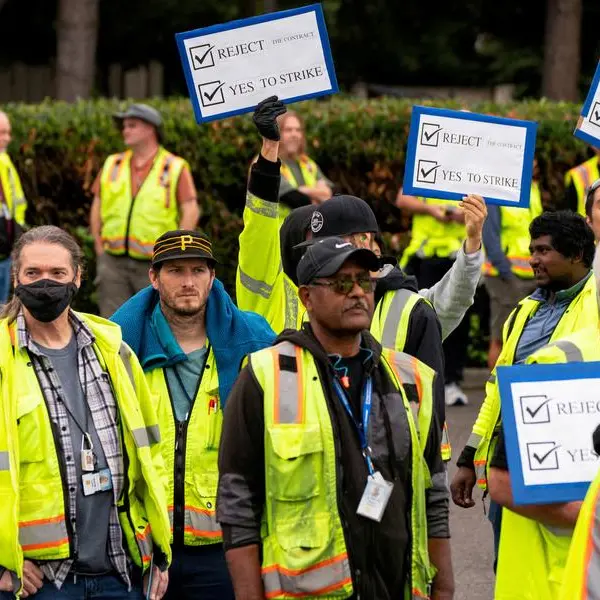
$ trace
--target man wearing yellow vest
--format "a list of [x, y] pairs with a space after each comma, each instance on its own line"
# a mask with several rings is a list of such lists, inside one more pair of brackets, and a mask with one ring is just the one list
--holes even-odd
[[[462, 247], [465, 234], [465, 213], [459, 209], [456, 202], [403, 195], [401, 189], [396, 200], [396, 205], [407, 214], [413, 215], [410, 244], [405, 250], [400, 263], [407, 273], [415, 276], [421, 288], [430, 288], [441, 280], [454, 264]], [[450, 406], [468, 404], [468, 399], [460, 386], [467, 354], [470, 325], [470, 318], [466, 315], [444, 341], [444, 360], [445, 403]]]
[[[486, 256], [484, 267], [485, 283], [490, 299], [490, 338], [488, 358], [488, 369], [493, 369], [502, 347], [502, 328], [510, 313], [519, 301], [533, 292], [535, 288], [532, 269], [529, 263], [529, 226], [532, 220], [543, 212], [539, 182], [534, 179], [531, 185], [530, 204], [528, 210], [507, 206], [490, 206], [483, 232], [483, 240]], [[534, 163], [534, 177], [538, 165]]]
[[150, 273], [151, 285], [123, 304], [111, 319], [121, 326], [124, 339], [138, 356], [151, 391], [156, 399], [155, 405], [163, 439], [161, 447], [168, 476], [168, 504], [173, 554], [167, 598], [177, 600], [201, 598], [205, 600], [233, 600], [233, 591], [225, 563], [220, 526], [216, 522], [215, 511], [218, 476], [217, 457], [225, 402], [245, 355], [270, 345], [276, 336], [263, 318], [253, 313], [244, 313], [238, 309], [215, 276], [215, 261], [210, 240], [198, 232], [186, 230], [174, 230], [163, 235], [155, 242]]
[[587, 191], [585, 203], [585, 210], [586, 220], [589, 226], [591, 227], [597, 243], [600, 239], [600, 179], [596, 179], [592, 184]]
[[299, 297], [309, 316], [301, 330], [281, 333], [273, 347], [251, 355], [228, 400], [219, 457], [220, 477], [216, 516], [222, 525], [227, 559], [238, 600], [305, 598], [413, 598], [452, 599], [454, 587], [450, 552], [445, 468], [439, 452], [441, 428], [433, 409], [436, 373], [415, 358], [380, 346], [368, 331], [373, 312], [375, 280], [369, 274], [379, 266], [376, 254], [337, 237], [320, 239], [306, 251], [298, 266]]
[[[538, 349], [580, 329], [597, 324], [596, 286], [590, 270], [594, 254], [594, 236], [582, 217], [569, 211], [545, 212], [530, 224], [530, 262], [538, 288], [515, 308], [504, 325], [502, 350], [495, 366], [521, 364]], [[486, 396], [471, 435], [457, 463], [459, 467], [451, 486], [453, 500], [457, 505], [467, 508], [474, 506], [472, 492], [475, 484], [487, 491], [487, 470], [495, 449], [501, 424], [499, 392], [494, 368], [486, 385]], [[501, 515], [493, 504], [489, 513], [494, 527], [496, 549], [499, 540]]]
[[596, 180], [600, 178], [600, 148], [592, 147], [594, 156], [568, 171], [565, 175], [565, 193], [564, 204], [566, 208], [585, 216], [585, 203], [586, 193], [590, 185]]
[[147, 285], [147, 276], [154, 241], [165, 232], [179, 228], [195, 229], [200, 215], [193, 179], [187, 161], [169, 152], [162, 145], [162, 117], [158, 111], [144, 104], [134, 104], [125, 111], [114, 116], [116, 122], [121, 129], [128, 151], [108, 157], [92, 188], [94, 195], [90, 217], [90, 227], [97, 257], [97, 277], [98, 299], [101, 316], [108, 317], [126, 300]]
[[0, 512], [4, 542], [0, 547], [0, 589], [4, 600], [18, 593], [40, 599], [73, 599], [86, 597], [91, 588], [96, 598], [140, 598], [147, 587], [149, 597], [158, 600], [166, 591], [170, 558], [169, 525], [164, 487], [164, 466], [159, 448], [160, 435], [151, 395], [136, 357], [122, 341], [119, 327], [98, 317], [74, 312], [69, 307], [81, 284], [83, 253], [73, 238], [54, 225], [31, 229], [17, 241], [13, 253], [15, 296], [0, 314], [0, 362], [4, 408], [11, 416], [1, 423], [0, 445], [3, 438], [13, 447], [15, 459], [1, 462], [0, 470], [11, 469], [11, 478], [2, 477]]
[[13, 164], [7, 152], [7, 147], [11, 140], [11, 123], [6, 113], [0, 111], [0, 203], [2, 210], [0, 217], [0, 304], [6, 303], [9, 297], [11, 286], [11, 266], [10, 253], [15, 242], [21, 234], [25, 225], [25, 215], [27, 204], [23, 191], [18, 173]]
[[327, 200], [332, 196], [333, 185], [323, 174], [318, 164], [306, 154], [306, 141], [303, 121], [298, 114], [292, 111], [288, 111], [278, 118], [281, 137], [279, 155], [281, 162], [281, 182], [279, 191], [280, 215], [283, 219], [294, 208], [311, 204], [318, 205]]

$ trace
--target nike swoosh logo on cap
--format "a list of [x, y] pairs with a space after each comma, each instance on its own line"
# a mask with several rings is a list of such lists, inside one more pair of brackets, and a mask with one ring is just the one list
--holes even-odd
[[347, 243], [339, 244], [335, 244], [335, 248], [338, 249], [353, 245], [349, 242], [345, 242]]

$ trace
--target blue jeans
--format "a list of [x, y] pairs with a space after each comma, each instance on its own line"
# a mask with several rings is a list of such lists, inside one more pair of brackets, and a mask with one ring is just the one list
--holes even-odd
[[164, 600], [184, 600], [188, 599], [207, 600], [234, 600], [234, 593], [226, 563], [222, 544], [212, 544], [208, 546], [173, 548], [173, 559], [169, 572], [169, 586]]
[[[32, 600], [130, 600], [145, 600], [140, 586], [133, 586], [130, 593], [125, 584], [118, 576], [111, 575], [87, 576], [78, 575], [75, 582], [73, 575], [67, 578], [60, 590], [52, 583], [46, 581], [41, 589], [32, 598]], [[13, 594], [5, 593], [0, 593], [0, 600], [8, 600], [14, 598]]]
[[11, 284], [11, 261], [10, 257], [0, 261], [0, 304], [5, 304], [8, 300], [10, 294]]

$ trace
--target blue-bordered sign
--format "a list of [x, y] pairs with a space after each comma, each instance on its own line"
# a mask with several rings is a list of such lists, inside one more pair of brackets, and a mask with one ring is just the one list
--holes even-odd
[[590, 89], [582, 108], [574, 134], [577, 137], [591, 145], [596, 147], [600, 147], [600, 61], [599, 61]]
[[537, 126], [535, 122], [511, 119], [467, 112], [420, 106], [413, 106], [403, 186], [403, 193], [411, 195], [460, 201], [466, 194], [480, 194], [489, 203], [527, 208], [529, 203]]
[[332, 56], [322, 8], [319, 3], [305, 7], [258, 16], [176, 34], [176, 39], [195, 116], [198, 123], [219, 119], [252, 111], [261, 100], [275, 94], [287, 103], [313, 98], [337, 92], [338, 88]]
[[600, 422], [600, 362], [588, 363], [579, 362], [565, 364], [523, 365], [496, 368], [501, 399], [503, 428], [513, 496], [515, 504], [541, 504], [582, 500], [591, 482], [600, 468], [600, 460], [593, 450], [592, 434]]

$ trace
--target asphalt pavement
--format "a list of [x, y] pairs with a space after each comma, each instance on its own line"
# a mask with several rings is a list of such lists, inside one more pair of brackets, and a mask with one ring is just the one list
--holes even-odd
[[[493, 570], [493, 543], [491, 526], [483, 510], [481, 490], [477, 489], [474, 494], [476, 506], [469, 509], [460, 508], [451, 502], [450, 521], [452, 540], [452, 552], [456, 589], [454, 600], [493, 600], [494, 575]], [[472, 371], [467, 373], [463, 388], [470, 398], [469, 406], [447, 407], [447, 419], [453, 451], [449, 472], [450, 481], [456, 470], [456, 461], [469, 436], [484, 396], [483, 389], [486, 373]]]

